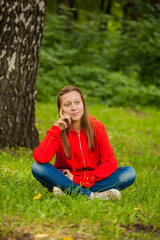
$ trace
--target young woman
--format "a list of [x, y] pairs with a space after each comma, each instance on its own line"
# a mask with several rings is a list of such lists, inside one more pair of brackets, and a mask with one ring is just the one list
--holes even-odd
[[[87, 196], [91, 199], [98, 198], [106, 199], [107, 200], [115, 196], [120, 198], [120, 191], [133, 184], [136, 176], [134, 168], [129, 167], [120, 167], [118, 168], [116, 159], [108, 138], [104, 125], [93, 117], [88, 114], [86, 104], [82, 92], [78, 87], [68, 86], [62, 89], [58, 95], [57, 104], [60, 118], [47, 132], [45, 138], [33, 152], [33, 156], [36, 161], [32, 166], [32, 172], [35, 178], [48, 188], [52, 189], [56, 192], [58, 186], [59, 192], [62, 190], [69, 194], [73, 193], [80, 194]], [[54, 165], [49, 163], [56, 153], [56, 159]]]

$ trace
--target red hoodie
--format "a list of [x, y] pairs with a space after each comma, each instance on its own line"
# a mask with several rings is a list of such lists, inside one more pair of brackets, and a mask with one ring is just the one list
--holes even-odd
[[105, 127], [101, 122], [90, 116], [90, 121], [93, 128], [94, 134], [94, 148], [92, 152], [89, 147], [88, 139], [85, 133], [82, 128], [79, 132], [73, 130], [69, 130], [69, 141], [71, 149], [71, 157], [69, 160], [65, 155], [62, 142], [60, 135], [61, 131], [59, 127], [53, 125], [46, 135], [44, 139], [37, 148], [33, 151], [33, 156], [37, 162], [42, 164], [50, 162], [56, 153], [56, 159], [54, 165], [57, 168], [62, 171], [65, 169], [67, 169], [74, 175], [73, 180], [75, 183], [85, 187], [89, 187], [93, 186], [95, 182], [99, 181], [111, 175], [117, 168], [117, 161], [114, 154], [113, 150], [110, 144], [108, 136], [106, 132]]

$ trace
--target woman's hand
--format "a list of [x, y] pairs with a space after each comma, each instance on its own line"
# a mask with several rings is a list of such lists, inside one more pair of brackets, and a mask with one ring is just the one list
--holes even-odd
[[[69, 115], [64, 113], [64, 115], [62, 109], [60, 109], [60, 118], [59, 119], [54, 125], [59, 127], [61, 130], [61, 131], [68, 128], [68, 126], [69, 125], [71, 124], [71, 119]], [[68, 123], [68, 124], [67, 126], [67, 121]]]
[[63, 172], [67, 178], [68, 177], [72, 182], [73, 180], [73, 173], [72, 175], [68, 169], [64, 169]]

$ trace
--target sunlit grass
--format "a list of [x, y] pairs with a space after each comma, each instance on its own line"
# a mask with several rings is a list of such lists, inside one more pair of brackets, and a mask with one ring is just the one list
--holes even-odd
[[[131, 166], [136, 169], [137, 177], [133, 185], [122, 192], [122, 198], [120, 201], [108, 202], [98, 200], [92, 201], [88, 201], [85, 197], [79, 196], [63, 196], [65, 197], [55, 196], [40, 185], [40, 183], [33, 178], [30, 168], [33, 162], [32, 151], [21, 148], [17, 150], [11, 149], [1, 150], [0, 157], [0, 168], [1, 172], [0, 181], [0, 210], [1, 208], [0, 234], [5, 236], [22, 228], [22, 233], [25, 229], [32, 234], [47, 233], [49, 237], [53, 237], [56, 239], [63, 239], [64, 236], [69, 236], [75, 239], [151, 239], [154, 233], [154, 239], [159, 239], [160, 207], [160, 126], [159, 122], [160, 116], [160, 111], [153, 109], [143, 109], [136, 111], [130, 109], [120, 108], [111, 108], [100, 105], [88, 107], [89, 113], [94, 116], [105, 124], [111, 143], [113, 147], [120, 166]], [[40, 136], [41, 141], [47, 130], [54, 124], [58, 117], [56, 105], [52, 104], [37, 103], [36, 123]], [[143, 230], [139, 232], [136, 224], [140, 224]], [[40, 193], [42, 196], [38, 199], [32, 199]]]

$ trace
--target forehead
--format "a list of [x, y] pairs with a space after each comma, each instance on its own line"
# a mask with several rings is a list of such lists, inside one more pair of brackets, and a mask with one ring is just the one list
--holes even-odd
[[71, 91], [71, 92], [63, 94], [61, 97], [61, 103], [63, 103], [69, 101], [73, 101], [77, 99], [81, 99], [81, 96], [79, 92], [75, 91]]

